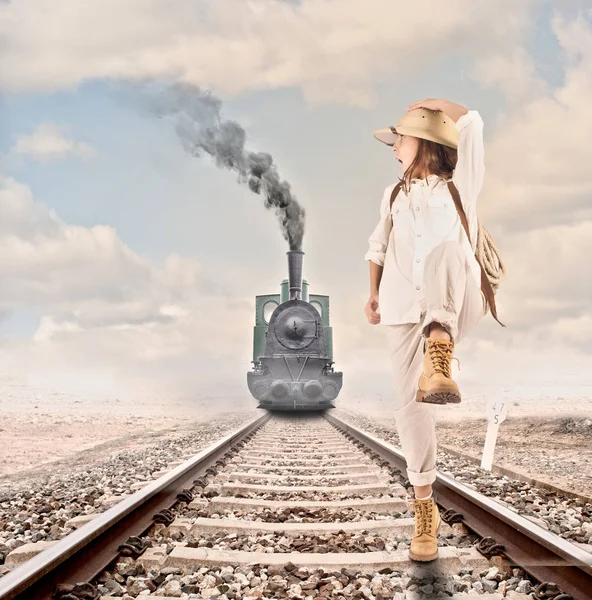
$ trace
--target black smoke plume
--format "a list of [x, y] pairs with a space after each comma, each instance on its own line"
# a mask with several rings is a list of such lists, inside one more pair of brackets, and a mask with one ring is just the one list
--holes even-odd
[[268, 209], [274, 208], [280, 224], [284, 238], [288, 241], [290, 251], [301, 251], [304, 231], [305, 212], [290, 190], [290, 186], [286, 181], [281, 181], [271, 155], [263, 152], [253, 152], [245, 149], [246, 135], [245, 130], [235, 121], [223, 119], [220, 114], [222, 102], [211, 93], [189, 84], [176, 84], [156, 94], [151, 105], [153, 112], [160, 117], [173, 117], [175, 124], [175, 129], [181, 140], [185, 150], [194, 156], [199, 157], [205, 152], [213, 157], [217, 166], [237, 172], [240, 184], [246, 184], [252, 192], [262, 195], [264, 199], [264, 206]]

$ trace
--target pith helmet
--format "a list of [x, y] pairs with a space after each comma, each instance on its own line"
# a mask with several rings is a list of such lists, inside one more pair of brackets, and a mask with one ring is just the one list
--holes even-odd
[[456, 149], [458, 148], [459, 134], [454, 122], [447, 114], [440, 110], [436, 111], [424, 108], [418, 108], [406, 112], [396, 125], [385, 129], [376, 130], [373, 135], [378, 140], [390, 146], [395, 143], [397, 134], [407, 135], [432, 141]]

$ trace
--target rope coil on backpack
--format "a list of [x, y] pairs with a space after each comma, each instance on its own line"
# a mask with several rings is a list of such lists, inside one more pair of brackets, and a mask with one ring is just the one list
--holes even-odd
[[476, 255], [477, 259], [481, 262], [482, 266], [494, 292], [496, 292], [500, 284], [506, 273], [506, 269], [492, 236], [477, 218], [478, 228]]

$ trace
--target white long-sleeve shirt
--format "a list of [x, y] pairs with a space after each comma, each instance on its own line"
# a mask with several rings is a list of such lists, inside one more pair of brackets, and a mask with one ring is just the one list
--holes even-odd
[[425, 258], [436, 245], [446, 241], [459, 241], [467, 254], [471, 270], [480, 289], [481, 282], [480, 266], [475, 257], [478, 225], [477, 220], [477, 198], [482, 187], [485, 169], [484, 162], [483, 121], [477, 110], [470, 110], [459, 118], [455, 125], [459, 132], [458, 159], [451, 178], [458, 190], [468, 223], [471, 241], [467, 237], [445, 179], [436, 175], [429, 175], [427, 180], [411, 179], [409, 195], [401, 188], [392, 206], [393, 227], [389, 207], [391, 193], [396, 184], [392, 184], [385, 189], [380, 207], [380, 220], [368, 240], [370, 247], [364, 258], [384, 267], [379, 287], [379, 303], [382, 325], [418, 323], [426, 308], [423, 280]]

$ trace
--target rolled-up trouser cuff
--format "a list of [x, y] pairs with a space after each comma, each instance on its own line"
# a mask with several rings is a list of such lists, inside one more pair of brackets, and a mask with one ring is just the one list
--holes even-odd
[[420, 473], [411, 471], [407, 469], [407, 476], [411, 484], [415, 486], [420, 486], [432, 484], [436, 479], [436, 469], [434, 469]]
[[429, 327], [431, 323], [436, 322], [443, 326], [451, 337], [451, 341], [455, 341], [458, 335], [458, 318], [455, 313], [441, 309], [437, 309], [433, 310], [428, 310], [426, 313], [422, 330], [422, 336], [427, 339], [429, 336]]

